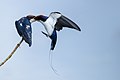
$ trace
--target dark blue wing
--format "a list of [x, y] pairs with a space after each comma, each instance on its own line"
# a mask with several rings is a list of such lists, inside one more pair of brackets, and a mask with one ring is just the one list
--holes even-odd
[[29, 20], [30, 19], [28, 19], [25, 17], [24, 17], [19, 20], [15, 22], [16, 28], [18, 32], [18, 34], [22, 37], [24, 37], [22, 38], [26, 41], [25, 42], [29, 44], [30, 47], [32, 44], [32, 31], [31, 24]]
[[22, 31], [23, 29], [22, 28], [24, 27], [20, 26], [20, 22], [19, 21], [15, 21], [15, 25], [19, 35], [22, 36]]
[[30, 47], [32, 44], [32, 29], [30, 21], [29, 21], [26, 17], [23, 22], [23, 27], [24, 25], [25, 31], [22, 33], [24, 33], [24, 37], [25, 41], [29, 44]]

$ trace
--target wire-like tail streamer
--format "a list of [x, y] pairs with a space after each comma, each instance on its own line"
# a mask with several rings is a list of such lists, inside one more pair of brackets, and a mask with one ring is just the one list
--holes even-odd
[[52, 58], [53, 56], [51, 50], [49, 52], [49, 63], [51, 68], [54, 72], [56, 75], [60, 76], [60, 75], [57, 71], [53, 66], [52, 62]]
[[24, 39], [22, 37], [22, 39], [16, 46], [9, 56], [0, 64], [0, 68], [5, 62], [6, 64], [6, 60], [7, 62], [12, 56], [15, 52], [19, 46], [20, 46]]

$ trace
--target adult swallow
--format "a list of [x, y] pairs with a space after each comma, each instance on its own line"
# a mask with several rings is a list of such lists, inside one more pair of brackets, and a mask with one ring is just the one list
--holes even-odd
[[44, 26], [47, 32], [48, 33], [46, 33], [42, 31], [42, 33], [48, 37], [52, 40], [51, 42], [51, 46], [50, 50], [54, 50], [56, 44], [57, 38], [57, 32], [55, 31], [59, 31], [63, 29], [63, 27], [65, 27], [75, 29], [79, 31], [81, 31], [81, 30], [78, 25], [68, 18], [63, 15], [59, 12], [51, 12], [49, 16], [39, 15], [35, 17], [34, 16], [35, 21], [37, 21], [41, 22]]

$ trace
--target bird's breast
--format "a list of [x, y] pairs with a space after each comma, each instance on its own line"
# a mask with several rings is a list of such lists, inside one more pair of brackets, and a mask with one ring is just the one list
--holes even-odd
[[54, 30], [54, 29], [50, 23], [46, 21], [47, 22], [42, 22], [41, 20], [42, 25], [43, 24], [45, 29], [49, 36], [51, 36]]

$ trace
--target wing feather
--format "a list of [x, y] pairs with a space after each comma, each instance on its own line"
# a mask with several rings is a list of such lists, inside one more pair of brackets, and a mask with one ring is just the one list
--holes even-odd
[[30, 21], [25, 17], [21, 18], [20, 20], [16, 21], [15, 20], [15, 25], [19, 35], [22, 37], [23, 37], [23, 38], [25, 41], [26, 42], [29, 44], [30, 47], [32, 43], [32, 30]]
[[58, 17], [57, 23], [55, 25], [56, 30], [60, 31], [60, 29], [61, 31], [63, 27], [66, 27], [78, 30], [78, 31], [82, 31], [81, 30], [78, 25], [71, 20], [66, 17], [62, 15], [59, 19]]

